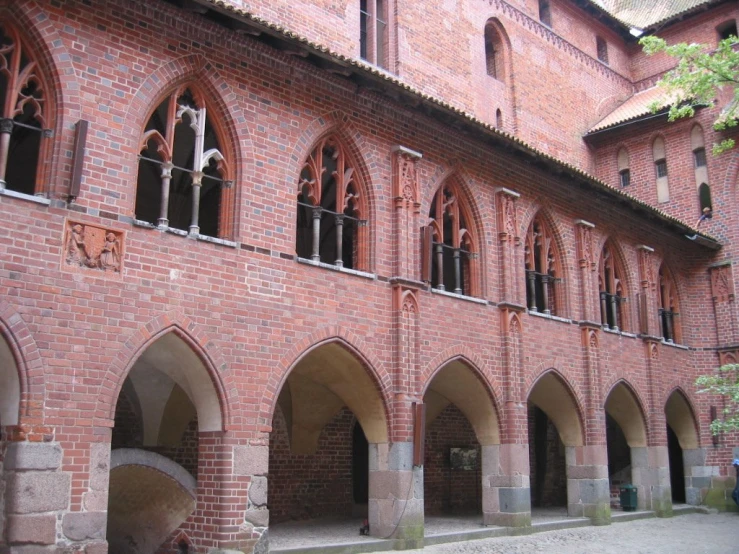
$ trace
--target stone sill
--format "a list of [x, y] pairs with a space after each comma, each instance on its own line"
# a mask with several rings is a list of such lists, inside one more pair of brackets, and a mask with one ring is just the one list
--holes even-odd
[[0, 189], [0, 195], [18, 199], [42, 205], [50, 206], [51, 200], [44, 196], [29, 195], [24, 193], [20, 193], [12, 190], [6, 189]]
[[[132, 222], [134, 226], [143, 228], [162, 231], [187, 238], [190, 238], [189, 232], [171, 227], [161, 228], [149, 222], [135, 219]], [[227, 240], [199, 234], [193, 238], [199, 241], [211, 243], [232, 248], [237, 248], [239, 243]]]
[[675, 343], [673, 341], [669, 341], [664, 339], [661, 339], [661, 344], [672, 347], [682, 350], [690, 350], [690, 347], [686, 345]]
[[478, 304], [485, 305], [489, 304], [487, 300], [473, 297], [461, 294], [431, 288], [429, 292], [443, 296], [454, 298]]
[[603, 325], [602, 330], [603, 332], [615, 335], [617, 335], [630, 338], [637, 338], [637, 334], [633, 333], [626, 332], [621, 330], [614, 330], [604, 326]]
[[309, 259], [298, 257], [296, 259], [298, 263], [309, 265], [338, 272], [356, 276], [372, 280], [377, 280], [377, 274], [351, 269]]
[[527, 312], [529, 315], [541, 318], [560, 322], [568, 324], [572, 324], [573, 322], [571, 319], [553, 315], [530, 310], [527, 309]]

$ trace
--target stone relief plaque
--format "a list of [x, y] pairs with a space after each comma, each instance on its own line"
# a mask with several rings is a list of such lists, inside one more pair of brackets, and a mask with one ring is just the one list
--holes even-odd
[[119, 276], [122, 270], [124, 232], [81, 222], [66, 220], [62, 265], [64, 269], [75, 271], [89, 270], [102, 272], [112, 276]]

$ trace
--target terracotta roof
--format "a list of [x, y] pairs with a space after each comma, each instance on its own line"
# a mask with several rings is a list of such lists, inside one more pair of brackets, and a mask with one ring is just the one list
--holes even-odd
[[602, 9], [619, 21], [630, 27], [635, 27], [641, 29], [646, 29], [688, 12], [696, 8], [716, 2], [713, 0], [588, 0], [593, 4]]
[[614, 126], [623, 123], [637, 120], [652, 113], [650, 107], [653, 103], [657, 102], [661, 109], [670, 106], [670, 98], [662, 88], [656, 86], [633, 95], [622, 104], [607, 115], [599, 122], [588, 131], [588, 135]]
[[567, 172], [579, 178], [594, 190], [615, 197], [635, 210], [648, 214], [680, 234], [691, 235], [690, 239], [713, 250], [721, 248], [721, 244], [718, 240], [677, 218], [625, 192], [598, 179], [575, 166], [541, 151], [518, 138], [478, 119], [473, 115], [438, 98], [422, 92], [390, 73], [362, 60], [345, 56], [296, 33], [236, 6], [229, 0], [198, 0], [235, 16], [268, 35], [304, 49], [309, 57], [314, 55], [322, 67], [333, 63], [335, 73], [356, 77], [374, 85], [383, 87], [386, 94], [397, 100], [404, 96], [418, 109], [425, 110], [441, 122], [449, 118], [457, 129], [461, 128], [497, 139], [498, 143], [515, 149], [535, 159], [547, 162], [562, 172]]

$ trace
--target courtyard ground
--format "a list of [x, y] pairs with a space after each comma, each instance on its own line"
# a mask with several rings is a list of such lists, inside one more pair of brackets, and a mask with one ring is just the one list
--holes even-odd
[[422, 550], [408, 550], [405, 554], [504, 554], [519, 553], [576, 554], [726, 554], [739, 553], [739, 513], [722, 513], [718, 514], [688, 514], [665, 519], [654, 518], [618, 523], [601, 527], [584, 527], [539, 533], [517, 537], [503, 537], [429, 546]]

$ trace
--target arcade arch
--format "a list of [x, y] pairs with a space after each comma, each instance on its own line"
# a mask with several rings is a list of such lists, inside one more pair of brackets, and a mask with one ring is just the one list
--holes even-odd
[[[701, 465], [700, 460], [705, 459], [705, 453], [700, 449], [699, 438], [695, 416], [688, 400], [682, 391], [677, 389], [672, 391], [665, 404], [665, 415], [667, 428], [668, 450], [672, 499], [674, 503], [696, 503], [700, 501], [700, 496], [690, 495], [688, 491], [692, 488], [692, 466]], [[688, 488], [686, 477], [691, 478], [691, 486]]]

